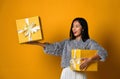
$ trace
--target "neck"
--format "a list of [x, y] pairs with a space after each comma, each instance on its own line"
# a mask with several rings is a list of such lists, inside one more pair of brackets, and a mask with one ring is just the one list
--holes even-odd
[[80, 40], [82, 39], [81, 36], [77, 36], [75, 39], [79, 41]]

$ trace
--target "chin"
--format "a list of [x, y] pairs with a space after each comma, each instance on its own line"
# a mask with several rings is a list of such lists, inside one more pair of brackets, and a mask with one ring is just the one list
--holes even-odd
[[75, 37], [79, 35], [80, 34], [74, 34]]
[[74, 36], [77, 37], [79, 35], [75, 34]]
[[77, 37], [81, 36], [78, 34], [73, 35], [76, 37]]

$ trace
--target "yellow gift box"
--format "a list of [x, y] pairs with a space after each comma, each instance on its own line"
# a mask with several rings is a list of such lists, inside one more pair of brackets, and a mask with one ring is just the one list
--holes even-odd
[[[93, 56], [96, 55], [97, 51], [98, 50], [84, 50], [76, 49], [72, 49], [71, 54], [70, 67], [72, 70], [79, 71], [83, 71], [81, 70], [80, 69], [80, 65], [82, 61], [79, 59], [84, 58], [88, 58]], [[97, 71], [98, 69], [98, 65], [97, 67], [98, 63], [96, 62], [94, 62], [90, 64], [85, 71]]]
[[41, 27], [40, 24], [40, 20], [39, 16], [37, 16], [33, 17], [27, 18], [16, 20], [17, 29], [19, 41], [19, 43], [24, 43], [33, 41], [42, 40], [42, 31], [40, 27]]

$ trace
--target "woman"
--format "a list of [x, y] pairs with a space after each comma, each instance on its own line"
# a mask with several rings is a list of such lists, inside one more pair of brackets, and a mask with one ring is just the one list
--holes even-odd
[[63, 68], [61, 76], [61, 79], [87, 79], [85, 73], [86, 72], [78, 72], [71, 70], [69, 66], [70, 66], [71, 52], [72, 49], [91, 49], [89, 50], [93, 49], [98, 50], [97, 54], [94, 56], [90, 58], [84, 58], [80, 59], [84, 62], [80, 65], [80, 69], [83, 70], [87, 68], [93, 61], [104, 61], [106, 58], [107, 54], [106, 50], [102, 47], [96, 42], [93, 40], [89, 38], [88, 30], [88, 26], [87, 21], [83, 18], [75, 18], [72, 22], [70, 32], [70, 38], [61, 42], [57, 42], [52, 44], [46, 43], [35, 42], [29, 43], [32, 44], [39, 45], [43, 47], [45, 52], [49, 54], [58, 55], [56, 56], [61, 56], [61, 67]]

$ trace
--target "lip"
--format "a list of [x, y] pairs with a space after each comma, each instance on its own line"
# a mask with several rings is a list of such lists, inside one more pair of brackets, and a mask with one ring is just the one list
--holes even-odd
[[75, 34], [78, 32], [73, 32]]

